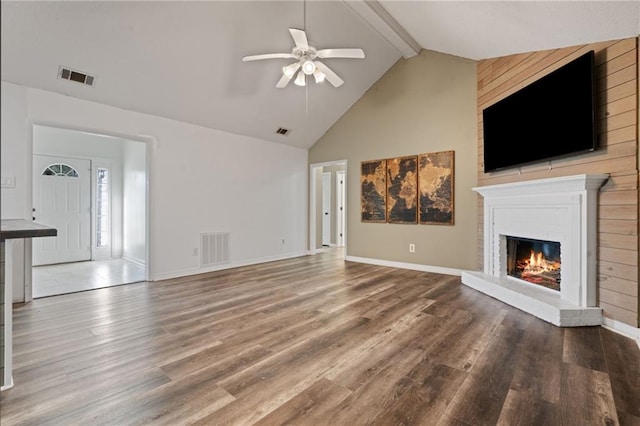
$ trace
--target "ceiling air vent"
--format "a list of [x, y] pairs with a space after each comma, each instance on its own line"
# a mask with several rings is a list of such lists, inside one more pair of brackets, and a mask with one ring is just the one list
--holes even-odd
[[276, 132], [278, 134], [285, 136], [289, 133], [289, 129], [283, 128], [281, 127], [277, 129]]
[[75, 82], [90, 86], [94, 86], [95, 77], [79, 71], [64, 67], [60, 67], [58, 73], [58, 78]]

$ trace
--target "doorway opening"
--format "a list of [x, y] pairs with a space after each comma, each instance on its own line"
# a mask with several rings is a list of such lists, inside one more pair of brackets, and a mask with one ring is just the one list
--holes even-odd
[[346, 257], [346, 172], [347, 160], [340, 160], [324, 163], [310, 165], [310, 210], [309, 233], [309, 253], [313, 254], [328, 249], [345, 247], [341, 251], [342, 257]]
[[25, 285], [25, 300], [143, 281], [148, 278], [147, 253], [147, 143], [94, 133], [37, 125], [33, 125], [33, 220], [54, 227], [58, 230], [58, 236], [33, 240], [31, 251], [32, 255], [31, 286]]

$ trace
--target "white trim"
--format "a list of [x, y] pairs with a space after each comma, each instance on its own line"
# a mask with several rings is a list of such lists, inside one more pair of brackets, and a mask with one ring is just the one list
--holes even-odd
[[605, 317], [603, 317], [602, 322], [602, 327], [634, 340], [640, 349], [640, 329], [613, 319]]
[[201, 274], [234, 268], [259, 264], [276, 261], [290, 259], [309, 255], [309, 253], [305, 251], [300, 251], [281, 255], [277, 255], [238, 261], [234, 261], [227, 263], [204, 268], [194, 268], [154, 275], [154, 277], [148, 281], [156, 281], [183, 277], [193, 275]]
[[532, 180], [492, 185], [472, 188], [472, 190], [479, 193], [484, 197], [504, 197], [519, 196], [530, 191], [546, 194], [570, 193], [586, 191], [597, 191], [606, 181], [610, 176], [607, 174], [581, 174], [577, 175]]
[[[333, 212], [331, 208], [333, 172], [326, 172], [322, 171], [322, 188], [321, 195], [322, 213], [321, 217], [322, 227], [322, 246], [331, 246], [331, 226], [334, 221]], [[328, 206], [325, 204], [328, 200]], [[324, 218], [328, 216], [328, 220]], [[328, 183], [328, 189], [326, 188]], [[328, 225], [328, 228], [324, 225]]]
[[435, 273], [447, 275], [460, 276], [463, 271], [459, 269], [435, 266], [392, 261], [380, 259], [368, 258], [353, 256], [346, 256], [344, 260], [348, 261], [375, 265], [389, 267]]
[[4, 391], [13, 388], [14, 384], [13, 378], [11, 375], [9, 384], [5, 385], [1, 387], [0, 386], [0, 391]]
[[[316, 231], [317, 221], [316, 209], [317, 205], [316, 200], [317, 193], [316, 188], [317, 181], [315, 173], [315, 170], [319, 168], [321, 169], [326, 166], [330, 166], [343, 165], [345, 174], [345, 183], [346, 183], [348, 163], [346, 159], [340, 160], [309, 164], [309, 180], [308, 216], [309, 220], [307, 225], [308, 229], [308, 249], [307, 254], [314, 255], [318, 249], [316, 247], [317, 240], [316, 237]], [[344, 227], [344, 252], [346, 257], [347, 249], [347, 225], [345, 222]], [[345, 218], [347, 208], [345, 203]], [[345, 197], [348, 201], [347, 196], [345, 192]]]
[[[346, 169], [341, 171], [336, 171], [335, 175], [336, 181], [336, 215], [335, 213], [336, 221], [336, 234], [335, 236], [336, 246], [344, 246], [345, 235], [346, 211]], [[339, 183], [340, 179], [342, 175], [342, 184]], [[340, 191], [339, 189], [339, 185], [343, 185]], [[342, 224], [342, 229], [340, 229], [340, 224]], [[342, 210], [340, 210], [340, 206], [342, 206]]]
[[562, 299], [559, 292], [547, 289], [541, 286], [530, 285], [524, 281], [503, 276], [499, 277], [474, 271], [463, 271], [462, 276], [463, 284], [532, 315], [557, 326], [565, 327], [584, 326], [596, 326], [602, 323], [601, 307], [581, 307]]
[[322, 168], [322, 165], [309, 164], [309, 208], [308, 239], [309, 244], [308, 246], [308, 250], [311, 255], [315, 255], [317, 251], [316, 244], [316, 223], [317, 217], [315, 209], [316, 207], [316, 195], [317, 197], [316, 185], [317, 181], [315, 173], [315, 168]]
[[15, 245], [16, 239], [10, 239], [3, 242], [4, 246], [5, 265], [4, 276], [4, 358], [3, 383], [5, 383], [1, 390], [8, 389], [13, 386], [13, 379], [12, 375], [13, 367], [13, 284], [13, 275], [15, 274], [14, 265]]
[[157, 139], [153, 136], [145, 134], [138, 134], [139, 141], [145, 143], [145, 190], [146, 194], [145, 199], [145, 279], [150, 282], [152, 275], [152, 271], [151, 267], [153, 255], [152, 257], [151, 233], [154, 228], [152, 221], [156, 220], [152, 212], [152, 191], [154, 187], [153, 173], [155, 151], [157, 147]]

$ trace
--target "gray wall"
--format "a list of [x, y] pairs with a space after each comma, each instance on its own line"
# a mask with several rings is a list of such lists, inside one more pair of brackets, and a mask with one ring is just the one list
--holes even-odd
[[[318, 163], [346, 159], [348, 163], [347, 178], [347, 255], [376, 259], [452, 268], [473, 269], [476, 263], [477, 196], [471, 189], [476, 184], [477, 172], [476, 68], [475, 61], [429, 51], [422, 51], [420, 55], [408, 60], [400, 59], [309, 151], [309, 163]], [[448, 150], [455, 150], [455, 226], [379, 224], [361, 223], [360, 218], [360, 165], [361, 161], [410, 155]], [[415, 253], [408, 252], [410, 242], [416, 245]]]

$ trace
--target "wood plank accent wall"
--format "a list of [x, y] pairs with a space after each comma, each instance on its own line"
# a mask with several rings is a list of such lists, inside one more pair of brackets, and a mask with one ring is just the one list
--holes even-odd
[[[477, 69], [478, 113], [478, 186], [488, 185], [588, 173], [608, 173], [611, 177], [601, 190], [598, 205], [598, 302], [607, 317], [635, 327], [639, 327], [639, 266], [638, 217], [639, 213], [638, 130], [639, 113], [638, 108], [638, 38], [625, 39], [515, 55], [479, 61]], [[598, 104], [597, 116], [600, 148], [594, 152], [572, 156], [568, 158], [499, 172], [483, 173], [483, 143], [482, 110], [590, 50], [595, 51]], [[479, 269], [483, 264], [483, 199], [478, 195], [479, 211], [478, 239]]]

